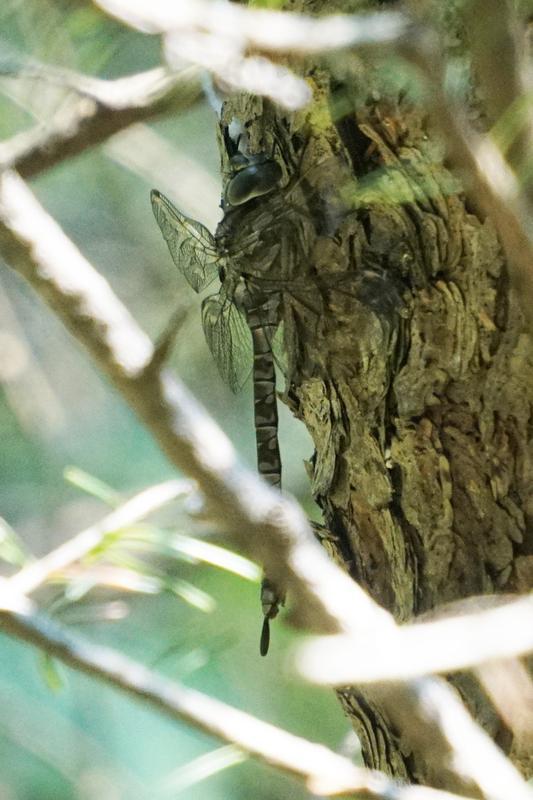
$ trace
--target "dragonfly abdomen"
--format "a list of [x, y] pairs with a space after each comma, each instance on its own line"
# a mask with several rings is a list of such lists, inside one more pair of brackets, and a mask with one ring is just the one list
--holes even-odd
[[[247, 304], [247, 318], [253, 342], [253, 366], [254, 412], [258, 471], [269, 484], [281, 489], [281, 460], [278, 437], [278, 420], [275, 367], [272, 346], [273, 337], [277, 326], [277, 304], [261, 298], [262, 302]], [[261, 600], [264, 619], [260, 644], [260, 654], [265, 657], [269, 649], [270, 633], [269, 623], [278, 613], [280, 605], [284, 603], [284, 592], [279, 590], [265, 575], [261, 588]]]
[[278, 416], [277, 407], [275, 366], [270, 344], [265, 326], [254, 326], [250, 324], [253, 346], [253, 378], [254, 400], [254, 420], [255, 424], [258, 471], [270, 484], [279, 487], [281, 486], [281, 460], [278, 439]]

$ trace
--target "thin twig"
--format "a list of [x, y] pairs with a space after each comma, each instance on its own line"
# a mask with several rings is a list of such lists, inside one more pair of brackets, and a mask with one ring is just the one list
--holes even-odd
[[[26, 613], [14, 611], [12, 598], [5, 608], [0, 605], [0, 627], [3, 632], [36, 646], [73, 668], [98, 679], [138, 699], [174, 719], [187, 722], [200, 730], [225, 742], [231, 743], [268, 764], [305, 781], [311, 791], [325, 795], [356, 794], [363, 800], [466, 800], [456, 795], [426, 787], [400, 785], [383, 774], [357, 767], [347, 759], [334, 753], [324, 746], [298, 737], [177, 682], [172, 682], [112, 649], [92, 644], [66, 630], [51, 619], [27, 607]], [[0, 598], [0, 603], [11, 593], [8, 587]]]
[[103, 542], [105, 537], [110, 533], [132, 525], [167, 504], [191, 491], [191, 484], [184, 481], [172, 480], [148, 488], [133, 497], [100, 521], [81, 532], [44, 556], [24, 567], [7, 581], [15, 592], [26, 594], [34, 591], [56, 573], [60, 572], [86, 556]]

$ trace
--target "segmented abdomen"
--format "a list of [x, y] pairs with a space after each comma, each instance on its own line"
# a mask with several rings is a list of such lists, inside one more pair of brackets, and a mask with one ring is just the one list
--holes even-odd
[[265, 319], [265, 306], [258, 304], [247, 309], [247, 317], [253, 341], [253, 369], [254, 409], [258, 470], [267, 482], [281, 488], [281, 460], [278, 441], [278, 418], [276, 392], [276, 381], [274, 361], [271, 346], [276, 327], [276, 321]]

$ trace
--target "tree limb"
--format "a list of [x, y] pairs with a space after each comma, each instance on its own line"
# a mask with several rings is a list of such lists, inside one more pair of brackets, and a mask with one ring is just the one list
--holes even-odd
[[498, 659], [504, 659], [527, 654], [533, 650], [533, 596], [512, 598], [487, 596], [478, 600], [490, 607], [467, 613], [462, 613], [446, 618], [400, 626], [386, 637], [371, 635], [320, 637], [301, 646], [297, 660], [299, 672], [314, 683], [337, 686], [370, 682], [407, 680], [438, 672], [445, 673], [474, 667]]
[[401, 14], [392, 11], [375, 14], [335, 15], [319, 18], [308, 15], [247, 8], [235, 4], [185, 0], [178, 5], [159, 0], [149, 4], [141, 0], [130, 3], [122, 0], [100, 0], [99, 5], [128, 24], [146, 32], [162, 33], [166, 60], [170, 67], [180, 65], [185, 60], [209, 70], [224, 87], [269, 97], [279, 104], [291, 110], [305, 106], [311, 99], [309, 85], [285, 65], [275, 61], [277, 54], [288, 54], [299, 57], [314, 53], [323, 53], [350, 47], [377, 46], [396, 41], [406, 34], [410, 22]]
[[403, 14], [396, 12], [384, 12], [371, 14], [333, 15], [319, 18], [308, 15], [240, 6], [236, 4], [218, 3], [207, 0], [182, 0], [179, 4], [158, 0], [148, 3], [144, 0], [96, 0], [96, 4], [109, 13], [129, 25], [147, 33], [174, 33], [178, 31], [192, 32], [196, 30], [206, 31], [217, 37], [226, 38], [238, 43], [241, 48], [256, 48], [266, 52], [304, 55], [351, 47], [391, 43], [403, 36], [409, 26], [409, 21]]
[[[15, 136], [10, 140], [0, 143], [0, 169], [16, 169], [22, 177], [29, 178], [101, 143], [116, 133], [132, 124], [188, 108], [202, 97], [201, 71], [194, 67], [189, 67], [171, 75], [164, 68], [158, 68], [142, 73], [114, 80], [102, 80], [60, 70], [51, 70], [49, 78], [75, 91], [78, 96], [75, 102], [62, 110], [56, 117], [51, 127], [38, 126]], [[27, 70], [32, 76], [46, 79], [47, 70]]]

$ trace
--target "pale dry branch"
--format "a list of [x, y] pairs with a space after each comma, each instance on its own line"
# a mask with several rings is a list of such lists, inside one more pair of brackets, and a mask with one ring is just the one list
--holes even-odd
[[306, 106], [312, 99], [311, 90], [306, 82], [283, 64], [277, 64], [261, 55], [244, 55], [240, 46], [231, 40], [222, 40], [214, 35], [203, 32], [188, 32], [167, 34], [164, 38], [164, 49], [166, 61], [171, 68], [179, 67], [185, 61], [207, 70], [216, 77], [216, 82], [224, 87], [224, 91], [241, 91], [269, 98], [281, 106], [292, 111]]
[[[469, 778], [482, 792], [482, 796], [488, 800], [532, 800], [533, 791], [506, 757], [494, 744], [486, 732], [481, 729], [466, 710], [458, 694], [443, 680], [423, 678], [408, 682], [398, 693], [391, 686], [384, 691], [390, 702], [387, 709], [394, 723], [408, 733], [410, 743], [416, 751], [422, 755], [425, 764], [437, 771], [442, 770], [441, 757], [443, 741], [447, 743], [449, 748], [448, 768], [458, 775]], [[411, 694], [420, 713], [416, 720], [412, 718], [409, 707], [403, 700], [403, 694]], [[424, 719], [427, 727], [416, 724], [421, 715]], [[395, 697], [396, 704], [391, 701]]]
[[[108, 286], [43, 209], [16, 173], [5, 173], [0, 180], [0, 252], [12, 267], [27, 279], [85, 347], [154, 436], [172, 463], [197, 481], [206, 501], [206, 514], [219, 529], [231, 534], [245, 552], [260, 560], [276, 584], [289, 587], [293, 606], [292, 617], [308, 629], [323, 633], [376, 631], [376, 635], [387, 637], [395, 628], [394, 619], [329, 559], [313, 538], [307, 521], [295, 503], [265, 485], [254, 473], [241, 467], [229, 441], [171, 373], [152, 365], [154, 347], [115, 297]], [[452, 690], [426, 678], [390, 689], [380, 689], [380, 698], [389, 715], [414, 735], [417, 746], [428, 760], [436, 762], [436, 775], [444, 782], [461, 763], [462, 789], [476, 783], [490, 800], [531, 800], [533, 795], [512, 765], [474, 722], [455, 697]], [[462, 724], [444, 726], [448, 704]], [[505, 794], [498, 789], [506, 785]]]
[[408, 680], [432, 673], [442, 673], [471, 668], [490, 661], [523, 655], [533, 650], [533, 596], [513, 598], [503, 597], [479, 598], [481, 606], [483, 601], [495, 607], [460, 614], [448, 618], [399, 626], [385, 638], [379, 635], [335, 636], [320, 637], [301, 646], [297, 658], [297, 667], [302, 675], [315, 683], [337, 686], [370, 682]]
[[96, 4], [125, 23], [144, 32], [165, 34], [180, 31], [189, 32], [200, 31], [235, 42], [242, 48], [254, 48], [265, 52], [298, 54], [304, 55], [367, 45], [389, 44], [396, 41], [409, 30], [409, 21], [399, 12], [346, 15], [331, 15], [321, 18], [303, 14], [282, 12], [246, 7], [219, 0], [183, 0], [178, 4], [169, 0], [96, 0]]
[[56, 70], [52, 70], [50, 76], [58, 83], [62, 77], [64, 87], [74, 90], [77, 100], [61, 110], [49, 126], [44, 127], [40, 125], [16, 135], [11, 139], [0, 143], [0, 169], [16, 169], [22, 177], [29, 178], [59, 163], [107, 140], [114, 134], [135, 123], [187, 109], [203, 97], [200, 71], [194, 67], [189, 67], [171, 75], [164, 68], [157, 68], [144, 73], [108, 81]]
[[[483, 104], [493, 122], [499, 118], [506, 110], [523, 92], [518, 45], [513, 29], [511, 4], [505, 0], [473, 0], [467, 7], [465, 11], [469, 27], [469, 39], [476, 79], [482, 91]], [[498, 57], [496, 62], [494, 57], [496, 52]]]
[[172, 480], [148, 488], [130, 499], [103, 519], [70, 539], [48, 554], [24, 567], [6, 582], [16, 593], [25, 594], [33, 592], [57, 573], [61, 572], [74, 563], [82, 559], [102, 543], [106, 536], [110, 533], [132, 525], [170, 502], [191, 492], [193, 486], [185, 481]]
[[375, 695], [379, 702], [385, 707], [392, 722], [402, 732], [405, 739], [427, 766], [438, 782], [466, 793], [479, 791], [485, 800], [533, 800], [533, 792], [518, 771], [487, 734], [473, 719], [454, 690], [443, 679], [423, 677], [400, 684], [383, 684], [375, 688], [368, 687], [365, 691]]
[[533, 750], [533, 682], [526, 666], [517, 659], [502, 661], [495, 660], [484, 664], [476, 669], [476, 674], [481, 683], [505, 724], [513, 733], [513, 751], [518, 750], [529, 758]]
[[[170, 67], [177, 67], [185, 61], [207, 69], [225, 89], [238, 90], [268, 97], [289, 110], [301, 108], [311, 101], [310, 89], [306, 82], [283, 64], [274, 62], [277, 55], [290, 53], [292, 57], [323, 53], [350, 47], [378, 46], [396, 41], [404, 36], [409, 28], [408, 19], [396, 12], [383, 12], [379, 14], [335, 15], [318, 18], [309, 15], [248, 8], [227, 2], [203, 0], [184, 0], [178, 4], [161, 0], [150, 3], [140, 0], [125, 2], [121, 0], [98, 0], [98, 4], [108, 12], [130, 25], [146, 32], [163, 34], [166, 60]], [[270, 54], [272, 59], [265, 58], [263, 54]]]
[[21, 603], [25, 610], [16, 610], [16, 594], [5, 588], [0, 594], [0, 629], [5, 633], [36, 646], [76, 670], [82, 672], [142, 701], [170, 718], [188, 723], [207, 734], [232, 744], [262, 761], [305, 782], [311, 792], [329, 796], [355, 794], [363, 800], [467, 800], [457, 795], [427, 787], [400, 785], [383, 774], [357, 767], [347, 759], [334, 753], [324, 746], [298, 737], [175, 681], [170, 681], [112, 649], [92, 644], [70, 633], [46, 616], [36, 613], [29, 600]]

